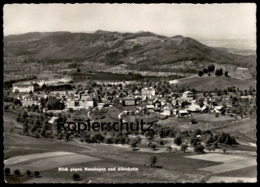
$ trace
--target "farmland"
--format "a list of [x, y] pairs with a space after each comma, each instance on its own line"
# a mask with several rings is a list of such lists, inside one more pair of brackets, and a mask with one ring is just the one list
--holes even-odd
[[198, 77], [192, 77], [178, 80], [178, 84], [179, 86], [183, 86], [193, 88], [197, 90], [212, 91], [216, 88], [221, 89], [228, 89], [226, 88], [231, 87], [235, 84], [237, 88], [242, 89], [247, 89], [251, 86], [255, 86], [256, 84], [256, 80], [251, 78], [249, 79], [239, 79], [231, 77], [216, 77], [212, 76], [200, 77], [196, 76]]
[[196, 120], [198, 124], [190, 124], [190, 119], [184, 118], [169, 118], [165, 120], [158, 121], [157, 123], [163, 125], [175, 127], [179, 129], [185, 130], [196, 129], [208, 129], [214, 132], [229, 132], [243, 141], [255, 142], [256, 138], [256, 131], [255, 129], [256, 123], [255, 119], [249, 118], [241, 119], [237, 119], [233, 117], [227, 116], [221, 116], [217, 117], [216, 118], [214, 114], [196, 114], [191, 117], [191, 118]]
[[[177, 151], [171, 153], [164, 151], [167, 145], [172, 143], [169, 140], [166, 145], [158, 147], [159, 151], [156, 155], [159, 157], [158, 168], [154, 169], [149, 166], [149, 157], [155, 154], [156, 151], [147, 150], [145, 141], [139, 145], [137, 150], [133, 151], [129, 146], [117, 146], [102, 144], [91, 144], [85, 143], [54, 141], [34, 138], [18, 134], [20, 131], [14, 121], [9, 120], [12, 115], [7, 113], [5, 118], [7, 123], [5, 123], [5, 137], [9, 137], [4, 142], [5, 148], [5, 152], [8, 158], [5, 162], [6, 166], [12, 169], [20, 169], [23, 173], [27, 170], [35, 171], [39, 171], [42, 177], [37, 180], [37, 178], [29, 178], [25, 176], [19, 177], [18, 180], [25, 183], [36, 182], [47, 182], [51, 181], [56, 182], [63, 181], [74, 183], [72, 176], [73, 172], [57, 171], [60, 166], [71, 168], [82, 168], [86, 167], [91, 168], [95, 167], [99, 168], [122, 167], [136, 167], [139, 171], [104, 171], [100, 172], [96, 171], [87, 171], [77, 172], [83, 180], [77, 182], [82, 183], [87, 183], [90, 181], [93, 183], [125, 183], [132, 182], [131, 177], [135, 177], [134, 183], [167, 182], [199, 182], [213, 175], [211, 172], [199, 168], [204, 168], [218, 166], [223, 161], [219, 160], [214, 160], [216, 156], [204, 160], [198, 159], [194, 160], [194, 157], [199, 157], [190, 152], [184, 153]], [[16, 181], [11, 176], [5, 180]], [[47, 161], [54, 164], [44, 165]], [[240, 168], [234, 168], [240, 172]], [[226, 157], [233, 157], [226, 155], [222, 155]], [[256, 174], [252, 173], [251, 178]], [[156, 176], [156, 181], [152, 178]], [[213, 153], [209, 153], [205, 155], [210, 155]], [[179, 150], [179, 146], [175, 147]], [[217, 152], [214, 154], [222, 154]]]

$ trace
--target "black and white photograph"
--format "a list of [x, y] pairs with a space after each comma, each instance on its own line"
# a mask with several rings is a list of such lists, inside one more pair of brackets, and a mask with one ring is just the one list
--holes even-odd
[[92, 184], [213, 183], [257, 183], [257, 94], [256, 90], [257, 80], [257, 41], [257, 3], [204, 3], [78, 3], [74, 3], [4, 3], [3, 8], [3, 94], [2, 111], [3, 127], [3, 174], [5, 183], [31, 184], [35, 183]]

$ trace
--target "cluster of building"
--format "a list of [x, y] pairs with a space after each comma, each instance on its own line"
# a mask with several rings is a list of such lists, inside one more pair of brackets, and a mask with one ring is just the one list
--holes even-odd
[[[36, 105], [40, 105], [40, 98], [43, 97], [45, 98], [50, 96], [55, 97], [65, 104], [65, 110], [83, 110], [96, 107], [100, 109], [100, 108], [105, 107], [111, 107], [116, 105], [127, 106], [134, 106], [132, 110], [128, 113], [137, 114], [158, 113], [164, 116], [170, 116], [174, 115], [180, 117], [185, 117], [192, 113], [201, 112], [211, 112], [220, 113], [224, 110], [223, 103], [216, 103], [215, 98], [207, 97], [203, 98], [203, 104], [198, 104], [198, 100], [194, 99], [195, 94], [190, 91], [186, 91], [182, 94], [176, 93], [172, 93], [163, 95], [157, 94], [155, 89], [152, 87], [145, 87], [141, 89], [137, 89], [134, 91], [130, 91], [118, 90], [113, 93], [109, 92], [102, 96], [95, 91], [91, 92], [87, 90], [83, 91], [72, 90], [58, 91], [53, 91], [47, 94], [45, 93], [34, 93], [34, 87], [32, 83], [15, 83], [13, 86], [13, 93], [18, 89], [20, 93], [26, 93], [24, 94], [20, 94], [18, 98], [22, 101], [23, 106]], [[230, 103], [228, 98], [226, 98], [225, 110], [228, 112], [228, 109], [232, 107]], [[107, 87], [107, 84], [102, 86]]]

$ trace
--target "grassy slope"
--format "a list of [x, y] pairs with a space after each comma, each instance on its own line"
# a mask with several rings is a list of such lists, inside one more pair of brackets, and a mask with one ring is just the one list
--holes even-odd
[[[181, 130], [194, 130], [199, 128], [200, 129], [210, 130], [213, 132], [224, 132], [229, 133], [234, 136], [238, 138], [242, 141], [250, 142], [255, 143], [256, 137], [256, 119], [252, 118], [248, 118], [235, 120], [235, 118], [234, 117], [226, 116], [222, 116], [220, 115], [217, 119], [214, 114], [195, 114], [190, 118], [169, 118], [165, 120], [161, 120], [156, 123], [165, 126], [171, 126]], [[190, 120], [195, 118], [198, 123], [193, 125], [189, 124]]]
[[209, 76], [201, 77], [196, 76], [194, 77], [187, 78], [183, 79], [180, 79], [178, 85], [181, 86], [187, 87], [194, 88], [197, 90], [201, 90], [208, 91], [214, 90], [215, 88], [222, 89], [226, 89], [227, 87], [231, 87], [235, 86], [240, 89], [245, 90], [243, 89], [247, 89], [251, 86], [255, 87], [256, 83], [256, 80], [251, 79], [243, 80], [230, 77], [229, 78], [224, 76], [218, 77], [213, 76]]
[[[200, 160], [196, 160], [183, 157], [188, 155], [192, 155], [194, 153], [183, 153], [179, 152], [175, 153], [160, 153], [154, 154], [159, 158], [157, 165], [164, 167], [155, 169], [149, 167], [149, 158], [155, 153], [150, 153], [134, 151], [129, 147], [124, 148], [113, 146], [98, 144], [79, 144], [75, 142], [62, 142], [50, 141], [43, 139], [37, 139], [17, 134], [19, 130], [16, 129], [12, 131], [12, 136], [7, 130], [4, 134], [12, 140], [5, 142], [5, 146], [13, 146], [20, 147], [21, 151], [19, 153], [18, 149], [10, 149], [9, 155], [12, 156], [18, 155], [38, 153], [39, 149], [47, 151], [67, 151], [96, 157], [102, 159], [101, 161], [69, 165], [66, 167], [135, 167], [139, 168], [139, 172], [78, 172], [85, 183], [90, 180], [94, 183], [124, 183], [161, 182], [198, 182], [209, 175], [209, 173], [198, 171], [196, 169], [218, 164], [219, 163]], [[50, 178], [59, 178], [68, 180], [72, 179], [73, 172], [57, 172], [57, 168], [48, 170], [41, 171], [41, 175], [43, 176], [42, 180]], [[19, 178], [23, 182], [31, 179], [26, 176]], [[8, 125], [8, 130], [15, 126], [11, 123], [4, 123], [4, 125]], [[19, 181], [15, 178], [10, 181]], [[3, 115], [10, 117], [13, 115]]]
[[[119, 147], [113, 146], [94, 144], [79, 144], [75, 142], [63, 142], [51, 141], [43, 139], [36, 139], [31, 137], [23, 136], [18, 134], [19, 130], [16, 129], [12, 131], [12, 136], [9, 132], [5, 131], [5, 136], [8, 137], [4, 144], [9, 147], [5, 152], [8, 151], [9, 157], [26, 154], [39, 153], [39, 150], [45, 150], [46, 152], [53, 151], [67, 151], [96, 157], [102, 159], [102, 162], [97, 162], [73, 165], [70, 167], [80, 167], [84, 166], [93, 167], [122, 167], [138, 167], [141, 172], [107, 172], [101, 175], [99, 172], [85, 172], [82, 176], [84, 180], [91, 179], [97, 180], [96, 182], [154, 182], [197, 181], [201, 180], [205, 176], [205, 172], [196, 172], [197, 167], [215, 165], [216, 163], [202, 161], [196, 163], [191, 159], [183, 157], [183, 153], [169, 153], [157, 154], [159, 159], [158, 164], [164, 168], [160, 169], [153, 169], [149, 167], [149, 158], [154, 153], [147, 153], [132, 151], [132, 148], [123, 149]], [[57, 169], [42, 171], [41, 175], [45, 177], [51, 176], [52, 177], [71, 178], [73, 173], [67, 173], [57, 172]], [[25, 175], [21, 180], [28, 180]], [[185, 167], [185, 163], [194, 163], [187, 165]], [[97, 179], [97, 175], [99, 175], [101, 179]], [[12, 128], [11, 124], [9, 124], [9, 129]], [[136, 177], [136, 181], [131, 180]], [[19, 147], [19, 149], [15, 148], [10, 148], [13, 147]]]

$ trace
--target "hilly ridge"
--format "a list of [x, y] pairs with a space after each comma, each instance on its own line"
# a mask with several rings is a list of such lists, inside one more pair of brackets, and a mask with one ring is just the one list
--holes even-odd
[[130, 66], [149, 66], [169, 64], [185, 61], [203, 62], [225, 64], [230, 64], [243, 67], [254, 68], [256, 63], [256, 59], [255, 55], [245, 56], [229, 53], [221, 49], [206, 46], [192, 38], [186, 37], [179, 35], [172, 37], [161, 36], [150, 32], [127, 33], [111, 32], [99, 30], [93, 33], [52, 32], [42, 33], [37, 32], [18, 35], [12, 35], [4, 37], [4, 50], [5, 58], [16, 58], [21, 56], [27, 59], [41, 61], [54, 60], [58, 61], [74, 59], [91, 61], [96, 62], [101, 62], [110, 65], [127, 64]]

